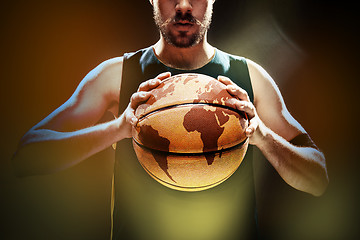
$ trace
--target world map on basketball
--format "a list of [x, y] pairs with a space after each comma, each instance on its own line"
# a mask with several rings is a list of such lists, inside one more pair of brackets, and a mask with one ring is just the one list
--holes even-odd
[[156, 88], [152, 90], [152, 96], [144, 103], [138, 106], [135, 114], [139, 120], [133, 130], [133, 146], [139, 161], [148, 174], [160, 183], [170, 188], [183, 191], [199, 191], [211, 188], [223, 182], [231, 176], [241, 164], [248, 147], [248, 141], [244, 131], [248, 125], [248, 120], [245, 113], [237, 110], [233, 104], [235, 99], [228, 92], [225, 85], [216, 79], [206, 75], [189, 73], [172, 76], [165, 80]]

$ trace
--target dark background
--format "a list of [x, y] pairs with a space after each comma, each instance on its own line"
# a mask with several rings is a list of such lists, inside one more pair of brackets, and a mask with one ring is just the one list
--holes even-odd
[[[0, 239], [108, 239], [110, 232], [110, 192], [113, 159], [111, 151], [104, 151], [76, 166], [56, 174], [18, 179], [13, 176], [11, 170], [11, 158], [22, 135], [30, 128], [67, 100], [83, 77], [100, 62], [153, 44], [159, 37], [153, 22], [151, 5], [146, 0], [75, 0], [35, 1], [14, 1], [3, 4], [0, 17], [1, 83], [1, 95], [0, 210], [1, 216]], [[302, 124], [326, 155], [330, 181], [327, 192], [319, 199], [292, 189], [283, 182], [266, 161], [256, 161], [259, 222], [262, 232], [271, 239], [355, 239], [358, 235], [359, 209], [358, 142], [358, 70], [359, 66], [357, 46], [359, 38], [355, 7], [346, 1], [254, 0], [219, 0], [215, 3], [212, 27], [209, 32], [209, 42], [222, 50], [247, 57], [261, 64], [277, 82], [291, 113]]]

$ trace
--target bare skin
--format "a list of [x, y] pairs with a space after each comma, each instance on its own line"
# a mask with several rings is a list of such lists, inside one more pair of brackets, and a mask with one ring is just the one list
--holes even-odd
[[[128, 106], [123, 113], [117, 113], [120, 90], [123, 58], [119, 57], [104, 62], [89, 73], [82, 81], [72, 96], [61, 106], [27, 132], [22, 139], [17, 152], [14, 156], [13, 161], [16, 172], [19, 176], [23, 176], [52, 173], [69, 167], [125, 138], [131, 138], [131, 128], [137, 121], [134, 112], [138, 105], [150, 97], [152, 89], [156, 87], [162, 80], [170, 76], [170, 73], [164, 73], [141, 84], [137, 92], [132, 95]], [[324, 155], [318, 149], [310, 147], [301, 147], [293, 145], [288, 141], [301, 134], [307, 134], [300, 124], [291, 116], [286, 107], [279, 90], [273, 80], [262, 67], [248, 59], [247, 61], [254, 92], [254, 104], [250, 102], [247, 93], [226, 77], [219, 76], [218, 80], [227, 85], [228, 90], [235, 98], [237, 108], [246, 112], [250, 117], [250, 124], [246, 131], [251, 144], [256, 145], [263, 153], [284, 180], [291, 186], [299, 190], [318, 196], [324, 192], [328, 183], [328, 179]], [[204, 36], [200, 37], [196, 43], [191, 46], [180, 48], [169, 42], [160, 33], [160, 40], [153, 46], [156, 54], [161, 61], [171, 67], [183, 69], [197, 69], [210, 61], [215, 50], [207, 41], [206, 30]], [[173, 17], [177, 11], [182, 14], [189, 13], [200, 21], [211, 14], [213, 0], [150, 0], [153, 7], [158, 10], [160, 22]], [[167, 24], [164, 29], [172, 33], [181, 44], [186, 43], [192, 34], [200, 31], [199, 25], [180, 20], [183, 22]], [[97, 124], [102, 117], [107, 111], [113, 113], [114, 119], [105, 123]]]

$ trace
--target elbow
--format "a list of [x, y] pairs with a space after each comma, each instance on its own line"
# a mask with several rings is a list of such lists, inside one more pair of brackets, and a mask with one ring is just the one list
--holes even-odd
[[320, 157], [321, 173], [320, 172], [317, 186], [318, 184], [318, 190], [314, 196], [322, 196], [325, 192], [329, 184], [329, 178], [327, 170], [326, 161], [325, 157], [323, 153], [320, 153]]
[[315, 157], [311, 168], [308, 168], [307, 173], [304, 173], [304, 179], [303, 177], [302, 187], [298, 187], [303, 191], [308, 193], [316, 197], [320, 197], [321, 196], [325, 193], [327, 188], [329, 184], [329, 178], [326, 165], [326, 161], [324, 155], [324, 154], [319, 151], [315, 151], [314, 154]]
[[326, 161], [324, 154], [320, 151], [316, 149], [313, 153], [313, 163], [314, 163], [311, 171], [308, 172], [310, 173], [308, 176], [309, 183], [309, 187], [307, 192], [313, 195], [314, 196], [319, 197], [323, 195], [326, 191], [327, 188], [329, 184], [329, 178], [327, 170]]
[[323, 195], [326, 191], [327, 188], [329, 184], [329, 178], [326, 165], [325, 163], [325, 159], [322, 154], [321, 164], [322, 163], [319, 171], [316, 175], [313, 182], [313, 188], [311, 194], [317, 197], [319, 197]]
[[311, 194], [317, 197], [319, 197], [323, 195], [326, 191], [327, 188], [329, 184], [329, 178], [325, 168], [323, 175], [322, 173], [322, 175], [319, 179], [317, 183], [315, 188], [313, 190]]
[[308, 181], [307, 184], [293, 185], [291, 186], [298, 190], [306, 193], [310, 194], [315, 197], [320, 197], [325, 193], [329, 183], [329, 180], [327, 176], [328, 175], [321, 177], [318, 176], [316, 180]]
[[324, 186], [318, 188], [311, 191], [311, 194], [316, 197], [321, 197], [326, 191], [327, 186], [328, 185]]

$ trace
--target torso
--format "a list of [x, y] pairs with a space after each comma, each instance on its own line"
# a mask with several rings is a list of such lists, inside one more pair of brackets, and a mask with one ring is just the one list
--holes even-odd
[[[227, 180], [218, 186], [208, 190], [192, 193], [178, 191], [166, 188], [151, 178], [139, 164], [132, 148], [130, 138], [118, 142], [114, 173], [114, 184], [113, 239], [170, 239], [175, 240], [190, 239], [207, 240], [230, 239], [238, 239], [246, 236], [252, 239], [255, 222], [255, 205], [251, 153], [251, 149], [237, 171]], [[122, 90], [120, 96], [120, 113], [127, 105], [131, 94], [136, 90], [139, 83], [165, 71], [170, 71], [174, 75], [185, 71], [167, 67], [157, 60], [151, 49], [146, 49], [130, 57], [131, 61], [125, 59], [122, 83]], [[215, 77], [219, 74], [233, 78], [244, 76], [244, 80], [239, 79], [238, 83], [249, 92], [250, 97], [253, 101], [251, 85], [245, 59], [229, 55], [217, 50], [217, 54], [211, 62], [203, 67], [192, 71], [206, 74]], [[239, 69], [235, 70], [232, 65], [237, 65]]]

